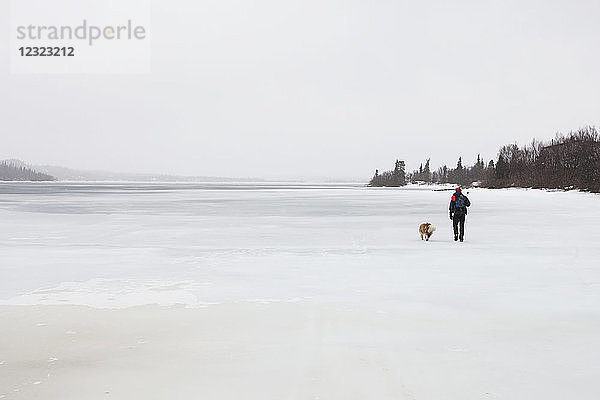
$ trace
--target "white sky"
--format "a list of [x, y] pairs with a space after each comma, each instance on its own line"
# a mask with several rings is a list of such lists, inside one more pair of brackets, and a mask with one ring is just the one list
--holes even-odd
[[426, 157], [431, 157], [433, 168], [443, 163], [454, 165], [459, 154], [470, 164], [479, 151], [486, 161], [504, 144], [552, 137], [556, 131], [564, 131], [590, 124], [600, 125], [600, 41], [600, 1], [428, 1], [306, 0], [293, 2], [278, 0], [216, 0], [210, 1], [154, 0], [151, 34], [153, 73], [145, 75], [13, 75], [9, 73], [7, 1], [0, 2], [0, 29], [4, 33], [0, 42], [0, 158], [20, 158], [31, 163], [128, 172], [143, 172], [242, 177], [297, 177], [370, 178], [375, 168], [391, 169], [396, 158], [405, 159], [412, 170]]

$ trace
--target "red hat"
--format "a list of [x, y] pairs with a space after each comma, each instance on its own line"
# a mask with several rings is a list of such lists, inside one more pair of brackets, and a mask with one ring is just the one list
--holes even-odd
[[458, 186], [455, 190], [459, 192], [461, 192], [461, 188], [459, 187]]

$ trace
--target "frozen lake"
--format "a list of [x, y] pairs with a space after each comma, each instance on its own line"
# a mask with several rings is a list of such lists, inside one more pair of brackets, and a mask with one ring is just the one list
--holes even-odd
[[[518, 311], [550, 305], [580, 311], [598, 306], [597, 286], [600, 276], [595, 265], [600, 255], [600, 230], [591, 228], [600, 224], [599, 196], [586, 194], [515, 190], [470, 190], [473, 205], [467, 218], [466, 243], [453, 243], [447, 205], [452, 191], [435, 191], [425, 188], [384, 189], [356, 186], [173, 184], [0, 184], [0, 253], [3, 276], [0, 299], [26, 303], [71, 303], [115, 307], [156, 302], [163, 304], [182, 302], [189, 305], [254, 299], [340, 301], [406, 301], [405, 295], [426, 305], [496, 307], [519, 303]], [[417, 225], [428, 220], [439, 228], [428, 244], [418, 240]], [[479, 296], [475, 305], [471, 297]]]
[[[484, 398], [529, 399], [598, 399], [596, 372], [600, 367], [600, 229], [600, 195], [529, 190], [471, 190], [468, 195], [472, 203], [466, 223], [466, 243], [453, 243], [447, 207], [452, 191], [436, 191], [423, 187], [389, 189], [344, 185], [236, 184], [4, 184], [0, 184], [0, 305], [84, 305], [115, 310], [144, 304], [175, 305], [205, 309], [256, 304], [288, 308], [300, 307], [312, 316], [333, 312], [333, 320], [346, 321], [343, 313], [358, 310], [375, 318], [358, 325], [360, 343], [379, 353], [398, 358], [417, 368], [404, 371], [405, 392], [393, 398], [479, 399]], [[418, 225], [428, 220], [439, 228], [429, 243], [419, 240]], [[445, 377], [426, 380], [428, 366]], [[450, 386], [436, 389], [438, 381]]]

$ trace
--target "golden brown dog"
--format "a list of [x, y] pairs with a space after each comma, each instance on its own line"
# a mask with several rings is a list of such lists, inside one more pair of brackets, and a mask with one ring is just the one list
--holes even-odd
[[419, 233], [423, 241], [424, 237], [427, 242], [429, 239], [433, 234], [436, 229], [431, 223], [422, 223], [419, 227]]

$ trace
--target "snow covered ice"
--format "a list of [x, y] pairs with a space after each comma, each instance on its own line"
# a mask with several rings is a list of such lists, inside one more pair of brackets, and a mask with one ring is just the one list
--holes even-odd
[[[116, 311], [144, 305], [181, 306], [219, 318], [220, 310], [246, 310], [259, 316], [273, 309], [273, 326], [266, 326], [259, 336], [268, 337], [275, 332], [298, 342], [280, 344], [281, 385], [244, 393], [246, 398], [304, 398], [485, 399], [596, 399], [600, 393], [596, 383], [600, 360], [600, 246], [600, 196], [585, 193], [511, 189], [503, 190], [471, 189], [468, 195], [472, 204], [467, 217], [465, 243], [453, 242], [447, 205], [452, 191], [434, 191], [432, 187], [370, 188], [354, 185], [93, 183], [7, 184], [0, 184], [0, 307], [83, 306]], [[420, 240], [417, 229], [421, 222], [431, 222], [438, 228], [428, 243]], [[231, 379], [232, 371], [213, 369], [212, 380]], [[282, 384], [296, 380], [298, 374], [309, 374], [296, 390]], [[214, 395], [232, 399], [240, 394], [215, 388]], [[234, 343], [246, 337], [243, 328], [229, 337]], [[0, 395], [15, 395], [0, 382]], [[35, 390], [47, 390], [47, 382], [38, 380]], [[268, 380], [258, 367], [253, 379]], [[298, 346], [313, 356], [297, 357]], [[338, 368], [339, 381], [328, 371]], [[65, 356], [58, 355], [57, 369]], [[66, 327], [78, 333], [84, 328]]]

